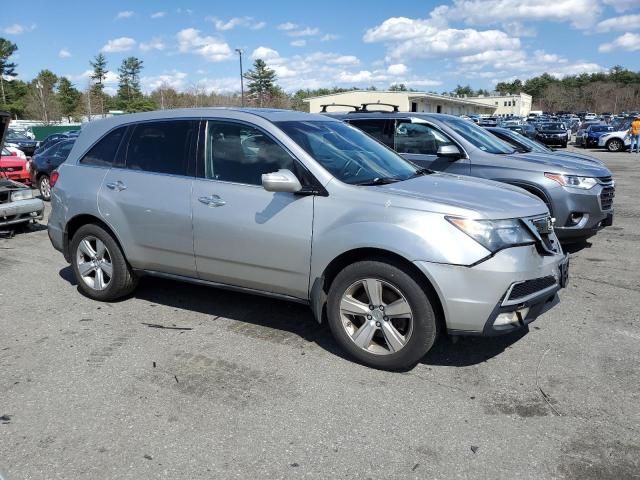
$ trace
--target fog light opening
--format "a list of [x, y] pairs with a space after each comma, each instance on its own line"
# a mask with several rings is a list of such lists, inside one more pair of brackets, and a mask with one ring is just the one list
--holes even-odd
[[505, 326], [521, 324], [527, 316], [530, 308], [523, 308], [510, 312], [500, 313], [494, 322], [494, 326], [498, 327]]
[[569, 216], [569, 222], [570, 226], [574, 226], [580, 223], [584, 216], [584, 214], [579, 212], [572, 212]]

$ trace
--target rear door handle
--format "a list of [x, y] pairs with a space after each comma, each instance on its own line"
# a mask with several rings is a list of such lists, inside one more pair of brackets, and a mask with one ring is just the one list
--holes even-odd
[[115, 191], [119, 191], [126, 190], [126, 186], [122, 181], [118, 180], [119, 181], [108, 183], [107, 182], [106, 187], [110, 189]]
[[225, 201], [221, 199], [218, 195], [209, 195], [211, 196], [207, 196], [199, 197], [198, 200], [202, 203], [210, 207], [220, 207], [225, 205], [226, 203]]

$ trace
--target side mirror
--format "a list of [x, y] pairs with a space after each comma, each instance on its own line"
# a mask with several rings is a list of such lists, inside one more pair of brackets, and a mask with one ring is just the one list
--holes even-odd
[[262, 185], [265, 190], [271, 192], [285, 192], [294, 193], [302, 190], [302, 185], [296, 176], [288, 169], [281, 169], [276, 172], [262, 175]]
[[437, 156], [447, 158], [453, 161], [459, 159], [463, 156], [461, 152], [456, 145], [443, 145], [438, 148], [437, 152]]

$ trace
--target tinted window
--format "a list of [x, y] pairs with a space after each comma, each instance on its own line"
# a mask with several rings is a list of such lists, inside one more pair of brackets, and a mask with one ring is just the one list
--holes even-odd
[[72, 148], [73, 148], [74, 142], [61, 142], [60, 146], [56, 154], [58, 156], [65, 159], [67, 158]]
[[217, 121], [208, 121], [205, 150], [205, 178], [252, 185], [262, 185], [262, 174], [271, 173], [281, 169], [295, 170], [293, 158], [279, 145], [275, 141], [258, 129], [245, 125], [237, 123]]
[[417, 168], [393, 151], [387, 148], [352, 126], [341, 122], [329, 121], [289, 121], [275, 124], [329, 172], [341, 181], [351, 184], [365, 184], [373, 181], [386, 179], [398, 181], [415, 176]]
[[177, 121], [151, 122], [137, 124], [134, 128], [127, 146], [126, 159], [126, 167], [133, 170], [176, 175], [187, 175], [189, 170], [191, 146], [197, 135], [198, 121], [179, 120]]
[[109, 133], [90, 149], [88, 153], [79, 162], [86, 165], [103, 166], [112, 166], [119, 145], [125, 131], [125, 127], [122, 127]]
[[440, 120], [473, 145], [483, 151], [496, 154], [507, 154], [514, 153], [514, 149], [509, 145], [494, 136], [480, 127], [470, 122], [457, 118], [450, 117]]
[[352, 124], [391, 148], [394, 148], [393, 129], [393, 121], [370, 119], [368, 120], [348, 120]]
[[445, 145], [453, 144], [447, 137], [437, 130], [425, 124], [405, 122], [398, 122], [395, 131], [395, 148], [397, 152], [411, 154], [436, 155], [439, 147]]

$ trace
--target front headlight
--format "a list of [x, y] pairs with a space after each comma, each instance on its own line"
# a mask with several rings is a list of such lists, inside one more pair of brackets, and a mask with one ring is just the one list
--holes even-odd
[[591, 177], [578, 176], [574, 175], [569, 175], [550, 173], [545, 173], [545, 177], [555, 181], [563, 186], [587, 190], [595, 186], [598, 182], [595, 178]]
[[510, 247], [535, 243], [535, 239], [530, 232], [519, 219], [493, 220], [475, 220], [457, 217], [451, 217], [447, 216], [446, 219], [452, 224], [475, 240], [488, 250], [493, 252]]
[[31, 190], [32, 189], [24, 188], [26, 189], [18, 190], [16, 191], [11, 194], [11, 200], [14, 201], [33, 199], [33, 194]]

